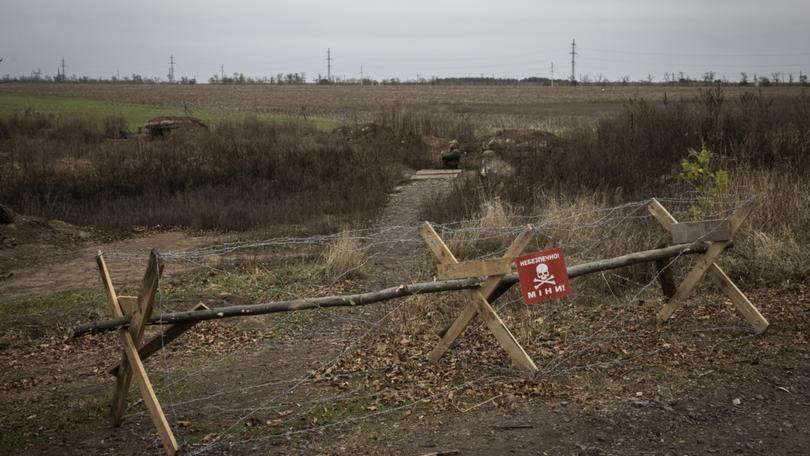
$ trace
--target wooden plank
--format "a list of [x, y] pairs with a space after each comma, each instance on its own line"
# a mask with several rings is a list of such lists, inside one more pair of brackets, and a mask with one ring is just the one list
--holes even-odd
[[712, 278], [729, 298], [737, 309], [749, 322], [753, 326], [756, 333], [761, 334], [765, 332], [769, 326], [769, 323], [754, 305], [750, 301], [747, 297], [732, 281], [719, 266], [713, 264], [709, 272]]
[[133, 334], [136, 344], [140, 344], [145, 328], [145, 322], [153, 312], [154, 306], [154, 301], [158, 288], [163, 266], [155, 250], [150, 253], [148, 265], [138, 295], [138, 304], [133, 313], [132, 319], [130, 325], [130, 330]]
[[[129, 330], [136, 345], [136, 350], [140, 346], [147, 321], [152, 312], [155, 297], [159, 283], [159, 278], [162, 271], [162, 266], [157, 253], [153, 250], [150, 255], [147, 267], [138, 296], [137, 306], [133, 306]], [[126, 406], [126, 397], [131, 384], [131, 376], [132, 372], [125, 356], [122, 360], [118, 371], [116, 388], [113, 397], [112, 411], [114, 424], [120, 425]]]
[[711, 244], [706, 252], [695, 261], [693, 268], [689, 271], [684, 279], [679, 286], [675, 294], [671, 299], [667, 301], [657, 315], [657, 320], [660, 322], [666, 321], [682, 304], [697, 284], [704, 276], [714, 262], [724, 251], [728, 243], [725, 242]]
[[[137, 306], [137, 296], [118, 296], [119, 305], [120, 304], [125, 315], [131, 315], [135, 306]], [[157, 317], [157, 308], [153, 307], [150, 317], [151, 318]]]
[[439, 279], [445, 280], [508, 274], [512, 272], [512, 265], [515, 258], [498, 258], [495, 259], [468, 261], [456, 263], [439, 264], [437, 267]]
[[664, 228], [667, 232], [671, 232], [672, 226], [678, 222], [669, 212], [658, 200], [653, 198], [648, 205], [648, 210], [657, 220]]
[[425, 175], [446, 174], [459, 174], [463, 171], [460, 169], [423, 169], [417, 171], [415, 175]]
[[[100, 251], [96, 259], [105, 293], [107, 297], [108, 308], [114, 317], [118, 318], [125, 315], [120, 304], [113, 285], [104, 259]], [[118, 393], [125, 388], [124, 376], [118, 374], [111, 405], [111, 418], [113, 426], [120, 427], [122, 414], [116, 411], [122, 410], [126, 400], [126, 392], [122, 394]], [[127, 368], [128, 364], [124, 363], [122, 359], [122, 364]], [[124, 353], [124, 360], [127, 358]]]
[[[442, 332], [440, 340], [428, 356], [431, 361], [436, 362], [441, 358], [463, 332], [470, 323], [479, 310], [476, 298], [465, 306], [462, 312], [456, 319], [451, 326]], [[430, 231], [423, 231], [423, 236], [431, 249], [440, 259], [441, 263], [458, 262], [453, 255], [427, 222]], [[509, 288], [502, 286], [503, 276], [492, 276], [479, 287], [478, 293], [488, 302], [492, 302], [492, 296], [499, 290], [496, 299]], [[533, 238], [533, 232], [530, 225], [528, 230], [518, 235], [504, 254], [502, 258], [513, 258], [521, 254]], [[529, 359], [532, 365], [534, 363]]]
[[731, 240], [731, 228], [729, 220], [712, 220], [705, 221], [682, 223], [675, 223], [672, 227], [671, 232], [673, 244], [690, 243], [700, 240], [710, 242], [726, 241]]
[[421, 231], [421, 235], [429, 248], [439, 260], [441, 264], [453, 263], [457, 263], [458, 261], [454, 255], [438, 235], [430, 223], [426, 221], [423, 225]]
[[[126, 367], [133, 366], [135, 370], [134, 375], [142, 397], [149, 411], [165, 449], [166, 453], [171, 456], [177, 454], [179, 447], [158, 401], [138, 354], [136, 343], [129, 329], [123, 327], [118, 330], [124, 353], [127, 362], [121, 364]], [[122, 317], [124, 314], [120, 305], [110, 278], [108, 268], [100, 252], [97, 256], [97, 263], [108, 300], [108, 306], [115, 317]], [[117, 379], [116, 393], [121, 392], [124, 376], [120, 374]], [[113, 415], [114, 425], [120, 425], [120, 416]], [[126, 399], [126, 391], [118, 396]]]
[[96, 258], [96, 260], [107, 299], [108, 309], [114, 317], [121, 317], [123, 316], [116, 292], [113, 285], [105, 261], [100, 251]]
[[[144, 361], [160, 350], [164, 348], [188, 330], [195, 326], [199, 322], [191, 322], [187, 323], [179, 323], [170, 326], [160, 334], [156, 335], [139, 349], [139, 358]], [[210, 308], [202, 303], [198, 303], [191, 311], [207, 310]], [[120, 364], [109, 370], [110, 375], [117, 375], [122, 366]], [[119, 300], [123, 298], [119, 296]]]
[[481, 292], [477, 291], [473, 291], [474, 297], [474, 301], [478, 313], [501, 345], [506, 350], [512, 361], [518, 367], [529, 372], [536, 372], [538, 369], [532, 359], [518, 342], [488, 302]]
[[458, 176], [458, 174], [442, 174], [438, 175], [413, 175], [410, 179], [416, 181], [425, 180], [431, 180], [440, 179], [447, 180], [456, 179]]
[[130, 331], [122, 327], [119, 331], [119, 333], [128, 363], [133, 368], [133, 376], [140, 391], [143, 400], [148, 410], [162, 442], [167, 455], [173, 456], [178, 453], [179, 447], [149, 380], [142, 362], [138, 355], [135, 341]]
[[[502, 258], [513, 258], [521, 254], [534, 238], [534, 234], [531, 226], [528, 226], [526, 231], [519, 234], [507, 249]], [[479, 290], [482, 294], [489, 299], [497, 288], [499, 288], [503, 278], [497, 276], [493, 276], [485, 282], [482, 285]]]
[[121, 307], [121, 311], [124, 312], [124, 315], [131, 315], [135, 310], [135, 308], [138, 304], [138, 296], [118, 296], [118, 303]]

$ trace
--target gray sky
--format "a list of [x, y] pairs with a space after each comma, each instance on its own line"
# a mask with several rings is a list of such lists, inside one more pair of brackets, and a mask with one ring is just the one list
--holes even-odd
[[549, 65], [554, 62], [556, 77], [570, 75], [570, 42], [575, 38], [578, 45], [577, 74], [602, 75], [613, 80], [625, 75], [638, 80], [651, 74], [659, 81], [665, 72], [682, 72], [698, 77], [709, 70], [737, 81], [740, 71], [757, 74], [810, 72], [810, 0], [611, 0], [508, 0], [492, 1], [470, 0], [356, 0], [218, 1], [3, 0], [0, 12], [0, 74], [25, 75], [40, 67], [45, 74], [55, 74], [60, 59], [65, 57], [68, 74], [109, 77], [117, 73], [167, 77], [169, 54], [176, 56], [176, 76], [192, 76], [205, 81], [223, 65], [226, 73], [240, 72], [252, 76], [305, 71], [309, 79], [326, 72], [326, 48], [333, 49], [333, 75], [358, 78], [362, 64], [366, 75], [374, 78], [482, 75], [509, 76], [549, 76]]

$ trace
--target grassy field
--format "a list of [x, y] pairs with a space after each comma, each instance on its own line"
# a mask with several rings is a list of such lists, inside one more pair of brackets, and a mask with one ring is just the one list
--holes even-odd
[[[0, 106], [12, 105], [24, 108], [26, 104], [39, 105], [42, 110], [78, 110], [92, 112], [121, 112], [135, 124], [155, 115], [182, 114], [186, 106], [193, 115], [207, 121], [249, 112], [268, 119], [272, 113], [297, 116], [303, 108], [309, 117], [317, 117], [327, 127], [335, 127], [335, 121], [347, 123], [357, 120], [373, 120], [380, 111], [397, 105], [414, 112], [427, 113], [472, 121], [479, 127], [529, 127], [555, 131], [617, 113], [628, 99], [644, 99], [650, 102], [692, 100], [699, 95], [701, 87], [645, 86], [570, 87], [522, 86], [459, 86], [401, 85], [395, 86], [201, 85], [20, 84], [0, 84]], [[760, 89], [769, 97], [795, 96], [802, 89], [785, 87], [771, 87]], [[727, 87], [726, 94], [731, 98], [757, 88]]]
[[[0, 91], [0, 116], [6, 116], [30, 110], [46, 114], [52, 114], [64, 118], [81, 118], [86, 120], [99, 122], [106, 117], [119, 117], [124, 119], [130, 131], [135, 131], [150, 119], [160, 116], [178, 116], [191, 115], [200, 119], [209, 125], [242, 119], [248, 115], [263, 121], [274, 121], [287, 119], [288, 115], [265, 112], [255, 112], [221, 108], [191, 109], [187, 110], [181, 105], [171, 105], [147, 103], [137, 103], [112, 99], [103, 99], [82, 96], [42, 95]], [[321, 129], [326, 130], [334, 128], [339, 124], [331, 118], [310, 118]]]

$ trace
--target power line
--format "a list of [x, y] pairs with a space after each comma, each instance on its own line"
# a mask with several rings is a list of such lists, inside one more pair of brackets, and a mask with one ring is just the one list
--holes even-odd
[[327, 62], [327, 80], [331, 82], [332, 78], [331, 77], [331, 62], [332, 64], [331, 50], [332, 49], [328, 48], [327, 53], [327, 58], [325, 59]]
[[576, 46], [575, 39], [572, 42], [571, 46], [572, 46], [570, 54], [571, 56], [571, 82], [572, 84], [576, 84], [575, 64], [575, 58], [577, 54], [576, 50]]

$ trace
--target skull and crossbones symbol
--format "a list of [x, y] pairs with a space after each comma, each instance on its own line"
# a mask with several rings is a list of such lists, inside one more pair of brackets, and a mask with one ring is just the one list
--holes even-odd
[[536, 268], [536, 276], [534, 279], [534, 289], [536, 290], [540, 288], [544, 285], [556, 285], [554, 275], [550, 274], [548, 265], [544, 263], [539, 263]]

